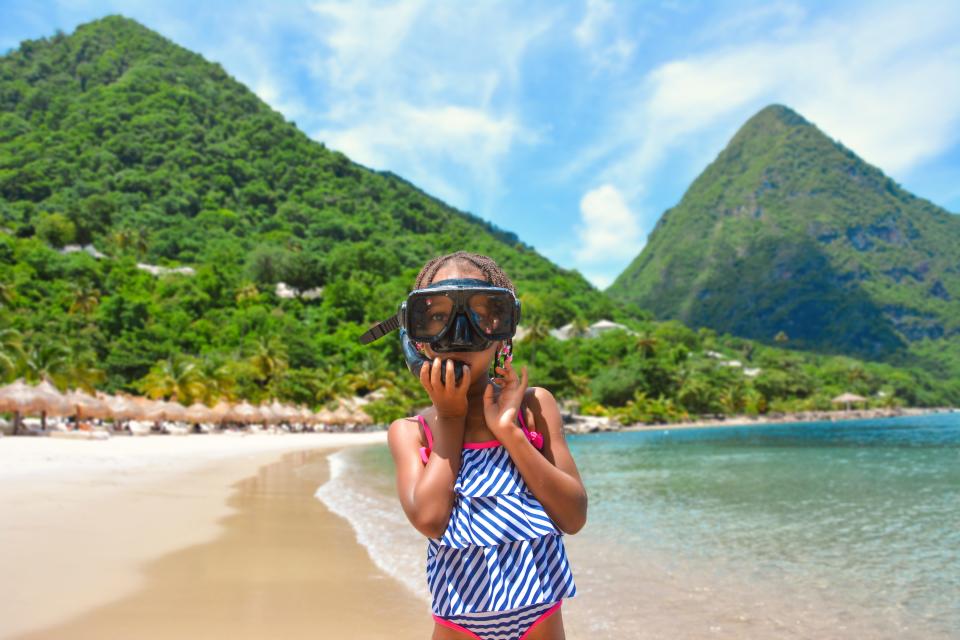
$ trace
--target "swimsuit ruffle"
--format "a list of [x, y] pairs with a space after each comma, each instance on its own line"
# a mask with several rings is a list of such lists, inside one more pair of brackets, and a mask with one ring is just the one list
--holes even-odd
[[462, 548], [449, 547], [431, 539], [427, 551], [428, 585], [431, 592], [433, 614], [444, 616], [494, 611], [504, 611], [531, 605], [553, 602], [576, 595], [576, 588], [565, 550], [560, 535], [549, 535], [544, 537], [510, 542], [495, 546], [481, 546]]
[[536, 498], [529, 491], [519, 491], [515, 493], [486, 496], [457, 496], [446, 531], [438, 541], [440, 545], [458, 549], [470, 546], [485, 547], [561, 534]]

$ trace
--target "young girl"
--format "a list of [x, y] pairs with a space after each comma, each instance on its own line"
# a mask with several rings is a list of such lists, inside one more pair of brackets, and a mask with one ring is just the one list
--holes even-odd
[[[576, 589], [561, 537], [581, 530], [586, 520], [587, 494], [564, 438], [560, 413], [554, 397], [545, 388], [528, 387], [526, 366], [519, 377], [512, 367], [509, 339], [495, 341], [483, 350], [436, 352], [428, 342], [416, 345], [430, 360], [420, 368], [420, 381], [433, 402], [423, 415], [396, 420], [390, 426], [388, 440], [395, 463], [398, 493], [404, 511], [414, 527], [428, 538], [427, 577], [432, 599], [435, 640], [472, 638], [506, 640], [564, 639], [560, 606], [562, 599], [574, 596]], [[462, 282], [467, 279], [515, 292], [514, 285], [491, 258], [459, 251], [430, 261], [419, 274], [414, 288], [428, 288], [442, 282]], [[495, 356], [505, 365], [495, 367], [493, 379], [488, 373]], [[454, 361], [462, 362], [462, 380], [455, 376]]]

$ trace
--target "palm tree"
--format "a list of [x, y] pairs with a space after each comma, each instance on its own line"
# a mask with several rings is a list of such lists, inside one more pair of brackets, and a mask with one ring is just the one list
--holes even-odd
[[64, 387], [69, 379], [71, 354], [68, 348], [61, 344], [52, 342], [44, 342], [40, 344], [32, 344], [25, 354], [23, 360], [23, 367], [25, 376], [29, 381], [36, 382], [46, 379], [53, 381], [57, 386]]
[[238, 288], [235, 297], [238, 304], [243, 303], [249, 300], [254, 300], [258, 297], [260, 293], [257, 287], [254, 283], [246, 283]]
[[0, 282], [0, 306], [4, 306], [8, 307], [13, 303], [15, 292], [14, 285], [10, 283]]
[[331, 365], [320, 371], [316, 381], [316, 391], [315, 398], [319, 403], [323, 404], [341, 397], [353, 391], [352, 382], [350, 377], [341, 365]]
[[10, 328], [0, 330], [0, 372], [2, 372], [3, 380], [8, 381], [15, 376], [20, 366], [24, 359], [24, 355], [22, 343], [22, 336], [19, 331]]
[[68, 312], [71, 316], [78, 313], [86, 317], [90, 315], [96, 308], [100, 300], [100, 290], [86, 286], [77, 286], [74, 291], [74, 299]]
[[531, 348], [530, 365], [532, 366], [535, 362], [535, 358], [537, 345], [546, 340], [549, 336], [550, 328], [545, 319], [541, 317], [536, 317], [531, 321], [523, 341], [530, 344]]
[[135, 252], [138, 257], [142, 257], [146, 253], [148, 248], [147, 233], [144, 229], [123, 229], [112, 234], [111, 239], [114, 245], [121, 253], [131, 250]]
[[582, 337], [586, 336], [590, 328], [590, 324], [588, 320], [582, 316], [576, 316], [571, 323], [570, 332], [570, 337]]
[[659, 341], [657, 338], [652, 335], [650, 331], [646, 330], [638, 335], [636, 339], [636, 344], [643, 358], [646, 359], [655, 356], [656, 347]]
[[233, 399], [237, 380], [235, 369], [232, 365], [213, 358], [207, 357], [198, 364], [198, 376], [205, 388], [204, 401], [209, 404], [221, 398]]
[[255, 343], [249, 361], [254, 370], [262, 388], [275, 392], [277, 387], [288, 367], [286, 347], [276, 336], [260, 336]]
[[174, 355], [167, 359], [159, 361], [154, 365], [145, 377], [135, 384], [138, 388], [152, 398], [171, 398], [185, 404], [189, 404], [196, 400], [204, 397], [206, 390], [196, 363], [187, 358], [180, 355]]
[[364, 395], [381, 388], [389, 389], [394, 387], [395, 375], [384, 363], [371, 355], [367, 355], [361, 360], [359, 368], [347, 375], [346, 382], [352, 392]]
[[94, 393], [97, 386], [105, 380], [107, 374], [96, 366], [96, 353], [91, 350], [74, 349], [70, 351], [69, 366], [66, 376], [71, 387], [80, 388], [90, 393]]

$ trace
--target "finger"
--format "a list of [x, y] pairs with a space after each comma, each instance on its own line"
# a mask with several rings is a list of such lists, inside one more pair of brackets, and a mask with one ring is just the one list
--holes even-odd
[[454, 363], [452, 359], [447, 359], [445, 365], [446, 372], [445, 377], [445, 390], [450, 390], [454, 389], [456, 385], [455, 378], [454, 367]]
[[470, 366], [464, 363], [463, 369], [463, 373], [462, 378], [460, 384], [458, 388], [465, 388], [469, 387], [472, 377]]
[[521, 389], [526, 389], [528, 382], [528, 371], [525, 365], [522, 368], [522, 376], [520, 385]]
[[440, 375], [441, 373], [441, 362], [439, 357], [435, 358], [431, 367], [431, 383], [433, 388], [438, 390], [442, 388], [442, 384]]
[[431, 367], [431, 362], [427, 361], [422, 364], [419, 375], [421, 383], [428, 393], [432, 392], [432, 385], [430, 381]]

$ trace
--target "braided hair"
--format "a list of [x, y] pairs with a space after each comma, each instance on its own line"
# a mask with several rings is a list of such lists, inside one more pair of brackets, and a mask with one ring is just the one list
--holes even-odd
[[414, 284], [414, 289], [424, 288], [431, 284], [434, 277], [441, 267], [449, 262], [453, 262], [460, 265], [474, 267], [483, 273], [486, 280], [494, 286], [506, 288], [516, 293], [515, 287], [510, 279], [493, 259], [483, 255], [462, 251], [458, 251], [454, 253], [436, 257], [427, 262], [421, 270]]

